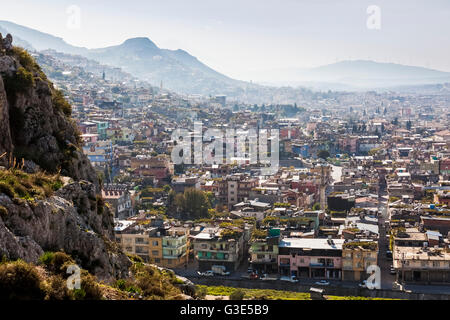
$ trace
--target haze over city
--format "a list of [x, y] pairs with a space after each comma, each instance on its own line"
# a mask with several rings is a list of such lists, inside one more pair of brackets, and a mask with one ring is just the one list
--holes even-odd
[[[90, 1], [54, 1], [50, 0], [36, 1], [3, 2], [0, 19], [10, 21], [61, 37], [70, 44], [90, 48], [96, 48], [117, 45], [129, 38], [140, 36], [148, 37], [161, 48], [185, 50], [212, 68], [233, 78], [243, 80], [266, 81], [274, 78], [281, 81], [289, 68], [310, 68], [346, 60], [372, 60], [380, 62], [391, 62], [431, 68], [443, 71], [450, 71], [450, 44], [448, 40], [450, 4], [447, 0], [426, 1], [348, 0], [336, 2], [331, 0], [309, 1], [258, 1], [254, 0], [240, 1], [185, 1], [181, 0], [155, 1], [109, 1], [107, 5]], [[368, 17], [367, 8], [373, 4], [381, 9], [381, 29], [368, 29], [367, 24]], [[80, 28], [69, 28], [67, 24], [74, 5], [80, 9]]]

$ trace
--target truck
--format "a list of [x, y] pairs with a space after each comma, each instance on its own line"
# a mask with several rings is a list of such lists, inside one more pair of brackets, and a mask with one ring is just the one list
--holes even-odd
[[215, 265], [211, 267], [211, 270], [214, 274], [219, 275], [226, 276], [230, 275], [230, 272], [227, 272], [225, 266], [217, 265]]

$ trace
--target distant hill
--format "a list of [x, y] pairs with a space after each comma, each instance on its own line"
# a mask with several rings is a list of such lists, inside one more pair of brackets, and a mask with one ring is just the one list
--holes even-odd
[[184, 50], [174, 50], [160, 49], [149, 39], [144, 37], [129, 39], [120, 45], [97, 49], [89, 49], [73, 46], [67, 43], [63, 39], [29, 28], [6, 21], [0, 21], [0, 27], [4, 33], [9, 32], [14, 36], [16, 43], [29, 43], [32, 48], [39, 51], [51, 49], [65, 53], [79, 55], [113, 66], [122, 68], [123, 70], [151, 83], [159, 86], [162, 80], [164, 87], [181, 93], [218, 94], [229, 94], [246, 85], [245, 82], [232, 79], [210, 68]]
[[[271, 88], [230, 78], [212, 69], [184, 50], [175, 50], [161, 49], [147, 37], [129, 39], [119, 45], [96, 49], [88, 49], [67, 44], [63, 39], [29, 28], [6, 21], [0, 21], [0, 32], [4, 33], [9, 32], [13, 34], [16, 43], [21, 45], [28, 49], [33, 48], [39, 51], [51, 49], [64, 53], [82, 56], [115, 67], [119, 67], [131, 74], [156, 86], [162, 82], [164, 87], [179, 93], [208, 95], [223, 94], [244, 102], [255, 103], [265, 103], [260, 99], [267, 99], [282, 103], [293, 100], [297, 93], [286, 94], [287, 88]], [[363, 60], [345, 61], [310, 69], [289, 68], [268, 71], [260, 76], [259, 82], [272, 86], [296, 86], [307, 87], [313, 90], [357, 91], [390, 89], [408, 86], [419, 86], [446, 83], [450, 82], [450, 73], [419, 67]], [[268, 93], [275, 95], [267, 97]]]
[[149, 38], [134, 38], [127, 40], [120, 45], [99, 49], [90, 50], [86, 55], [88, 58], [96, 60], [106, 64], [116, 66], [144, 80], [145, 80], [158, 86], [162, 80], [164, 86], [181, 93], [196, 93], [209, 94], [214, 93], [218, 94], [227, 91], [227, 87], [234, 87], [242, 85], [240, 81], [234, 80], [213, 70], [185, 51], [181, 50], [175, 50], [159, 49]]
[[315, 68], [305, 69], [296, 68], [279, 70], [274, 70], [273, 74], [277, 74], [277, 78], [272, 80], [271, 84], [298, 85], [312, 87], [316, 89], [347, 90], [360, 90], [389, 88], [403, 86], [411, 86], [433, 84], [445, 83], [450, 81], [450, 73], [421, 67], [412, 66], [390, 63], [383, 63], [366, 60], [353, 60], [351, 61], [343, 61]]

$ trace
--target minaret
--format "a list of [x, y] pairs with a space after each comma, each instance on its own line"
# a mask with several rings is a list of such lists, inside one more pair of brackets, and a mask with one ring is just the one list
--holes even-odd
[[103, 69], [102, 77], [103, 81], [105, 81], [106, 75], [105, 76], [105, 72]]

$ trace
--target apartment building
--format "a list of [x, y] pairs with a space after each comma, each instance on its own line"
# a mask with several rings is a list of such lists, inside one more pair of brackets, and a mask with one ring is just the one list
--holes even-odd
[[244, 232], [241, 230], [237, 230], [228, 236], [225, 229], [217, 227], [204, 228], [200, 233], [193, 237], [193, 245], [194, 253], [198, 262], [198, 267], [200, 271], [209, 271], [213, 265], [221, 265], [226, 267], [227, 271], [235, 271], [238, 267], [243, 257], [244, 245]]
[[131, 195], [126, 185], [114, 184], [107, 184], [103, 186], [102, 194], [103, 200], [107, 203], [112, 207], [115, 218], [120, 219], [125, 219], [133, 215], [133, 210], [131, 198]]
[[141, 225], [134, 223], [130, 225], [125, 221], [120, 221], [119, 224], [125, 224], [125, 227], [115, 229], [116, 233], [116, 241], [126, 253], [138, 255], [146, 262], [155, 264], [162, 267], [173, 268], [182, 267], [188, 264], [189, 258], [189, 252], [190, 244], [188, 228], [168, 226], [158, 227]]
[[361, 281], [365, 279], [369, 276], [367, 273], [367, 268], [371, 265], [377, 265], [378, 250], [378, 246], [377, 242], [371, 241], [366, 241], [363, 240], [359, 241], [353, 241], [344, 243], [342, 251], [342, 281]]
[[251, 190], [256, 187], [258, 182], [257, 179], [251, 178], [243, 174], [235, 174], [227, 176], [220, 180], [217, 180], [217, 186], [216, 197], [221, 204], [228, 206], [229, 210], [236, 204], [245, 201], [249, 198]]
[[134, 175], [141, 177], [152, 177], [160, 183], [158, 184], [162, 184], [170, 182], [169, 180], [170, 175], [173, 175], [173, 164], [171, 164], [169, 156], [165, 155], [153, 156], [139, 155], [131, 159], [130, 165]]
[[342, 247], [345, 240], [341, 239], [302, 238], [286, 238], [280, 241], [279, 247], [278, 264], [280, 274], [286, 276], [296, 276], [300, 278], [327, 279], [336, 279], [340, 280], [342, 277]]
[[251, 244], [249, 251], [250, 257], [250, 264], [253, 270], [257, 270], [266, 273], [278, 273], [278, 259], [279, 249], [278, 247], [280, 239], [280, 229], [270, 229], [268, 232], [267, 237], [258, 239], [252, 237]]
[[393, 265], [397, 273], [397, 281], [401, 281], [409, 283], [423, 283], [427, 284], [440, 283], [450, 283], [450, 251], [448, 247], [444, 248], [431, 248], [425, 247], [421, 248], [413, 247], [404, 247], [396, 246], [393, 253]]

